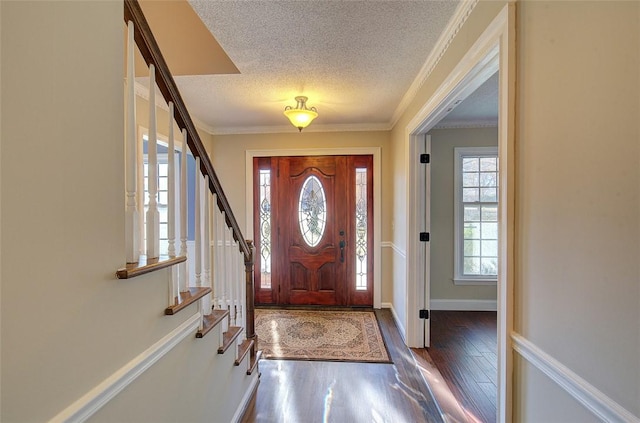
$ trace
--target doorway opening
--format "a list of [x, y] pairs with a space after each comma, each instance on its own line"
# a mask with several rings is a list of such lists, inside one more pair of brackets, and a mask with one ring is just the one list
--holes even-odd
[[[409, 158], [418, 157], [425, 143], [425, 136], [444, 116], [492, 75], [498, 72], [498, 152], [499, 172], [498, 189], [500, 200], [498, 208], [497, 279], [497, 421], [504, 422], [511, 416], [511, 380], [512, 364], [510, 335], [513, 322], [513, 293], [514, 255], [513, 251], [514, 229], [514, 181], [515, 61], [514, 26], [515, 6], [510, 4], [503, 9], [426, 103], [407, 126], [407, 153]], [[430, 290], [429, 247], [416, 238], [407, 241], [407, 305], [409, 312], [407, 322], [407, 341], [410, 346], [421, 348], [430, 344], [429, 320], [420, 318], [418, 310], [429, 309], [431, 303]], [[425, 189], [418, 160], [408, 160], [407, 218], [409, 233], [427, 231], [431, 222], [422, 215], [426, 209], [420, 202], [421, 190]]]

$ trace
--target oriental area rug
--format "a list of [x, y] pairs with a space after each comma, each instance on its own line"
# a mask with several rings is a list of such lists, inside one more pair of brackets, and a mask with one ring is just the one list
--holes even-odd
[[258, 337], [258, 349], [262, 351], [264, 358], [273, 359], [341, 361], [391, 363], [375, 314], [371, 311], [332, 311], [298, 310], [255, 309], [255, 330]]

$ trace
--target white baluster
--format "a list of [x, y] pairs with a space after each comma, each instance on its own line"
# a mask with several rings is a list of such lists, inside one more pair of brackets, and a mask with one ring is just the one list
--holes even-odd
[[218, 223], [217, 202], [217, 194], [213, 193], [211, 201], [211, 207], [209, 212], [211, 220], [211, 235], [214, 242], [210, 242], [211, 248], [211, 259], [212, 257], [211, 266], [212, 269], [211, 274], [211, 285], [213, 292], [212, 296], [213, 298], [213, 304], [216, 309], [219, 305], [220, 298], [219, 287], [219, 280], [217, 271], [219, 266], [218, 262], [217, 255], [219, 249], [218, 246], [217, 227]]
[[227, 256], [226, 260], [227, 264], [226, 269], [226, 277], [229, 282], [230, 308], [232, 326], [236, 326], [236, 311], [235, 307], [236, 303], [236, 297], [234, 275], [234, 259], [235, 257], [233, 249], [233, 234], [228, 227], [226, 231], [228, 234], [228, 244], [226, 248], [227, 252]]
[[205, 299], [209, 296], [205, 296], [198, 300], [198, 311], [200, 316], [198, 330], [202, 330], [204, 327], [204, 321], [203, 316], [206, 314], [210, 314], [203, 311], [205, 306]]
[[224, 281], [224, 276], [223, 269], [224, 271], [223, 252], [224, 246], [223, 242], [224, 234], [224, 214], [218, 209], [216, 209], [216, 233], [215, 237], [216, 249], [216, 268], [215, 266], [217, 284], [219, 291], [218, 297], [220, 309], [226, 309], [226, 289]]
[[150, 75], [149, 114], [148, 155], [148, 183], [149, 205], [147, 213], [146, 233], [147, 249], [146, 253], [148, 259], [159, 258], [159, 213], [157, 203], [157, 184], [158, 180], [157, 171], [157, 129], [156, 116], [155, 93], [156, 88], [155, 77], [155, 69], [154, 65], [150, 65], [149, 70]]
[[195, 261], [194, 259], [195, 267], [194, 269], [195, 273], [195, 287], [202, 287], [201, 274], [202, 243], [201, 209], [202, 195], [202, 181], [201, 183], [202, 176], [200, 172], [200, 158], [196, 157], [195, 193]]
[[244, 267], [244, 256], [242, 253], [238, 253], [238, 274], [237, 279], [238, 281], [240, 294], [239, 295], [239, 316], [238, 318], [242, 327], [245, 327], [245, 317], [244, 313], [245, 309], [246, 289]]
[[[204, 208], [203, 215], [204, 227], [203, 232], [204, 236], [203, 243], [203, 282], [204, 286], [212, 288], [210, 268], [211, 264], [211, 253], [210, 230], [210, 210], [209, 203], [210, 199], [209, 192], [209, 176], [205, 174], [203, 188], [203, 204]], [[203, 299], [203, 314], [211, 314], [211, 295], [206, 295]]]
[[[175, 245], [176, 209], [177, 205], [175, 200], [176, 194], [175, 150], [174, 125], [174, 106], [173, 102], [169, 102], [169, 126], [168, 155], [168, 233], [168, 255], [174, 258], [176, 254]], [[173, 304], [176, 297], [179, 291], [178, 268], [172, 265], [170, 272], [169, 304]]]
[[221, 258], [221, 275], [224, 287], [224, 308], [229, 310], [231, 314], [232, 312], [230, 305], [230, 283], [227, 274], [226, 270], [228, 266], [227, 259], [227, 242], [226, 213], [223, 211], [221, 214], [222, 223], [221, 228], [222, 239]]
[[175, 158], [174, 120], [174, 106], [173, 102], [169, 102], [169, 120], [168, 163], [168, 255], [174, 258], [176, 254], [175, 241], [176, 213], [176, 203], [175, 199], [176, 189]]
[[238, 272], [237, 272], [239, 260], [238, 248], [238, 244], [235, 240], [232, 245], [232, 255], [233, 259], [232, 264], [232, 275], [234, 295], [234, 302], [236, 318], [236, 325], [241, 327], [240, 312], [240, 307], [239, 300], [240, 288], [238, 284]]
[[[188, 153], [187, 138], [187, 134], [186, 129], [182, 129], [183, 141], [180, 168], [180, 209], [179, 213], [180, 217], [180, 256], [187, 257], [187, 238], [188, 234], [187, 221], [187, 199], [188, 195], [187, 188], [187, 157]], [[179, 290], [182, 292], [187, 291], [189, 286], [189, 278], [187, 261], [179, 264]]]
[[137, 207], [137, 150], [136, 127], [135, 74], [134, 70], [135, 62], [135, 53], [134, 30], [133, 22], [129, 21], [128, 26], [127, 58], [126, 111], [126, 119], [125, 150], [126, 203], [126, 209], [125, 214], [126, 224], [125, 228], [126, 246], [126, 263], [134, 263], [138, 262], [140, 249], [139, 244], [140, 236], [138, 208]]

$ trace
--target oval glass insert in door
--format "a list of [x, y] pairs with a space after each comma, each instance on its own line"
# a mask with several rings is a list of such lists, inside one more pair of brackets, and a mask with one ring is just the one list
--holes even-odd
[[326, 222], [326, 199], [323, 187], [320, 181], [317, 177], [312, 175], [307, 178], [302, 186], [299, 198], [298, 212], [299, 225], [303, 239], [311, 247], [315, 247], [321, 240], [325, 230]]

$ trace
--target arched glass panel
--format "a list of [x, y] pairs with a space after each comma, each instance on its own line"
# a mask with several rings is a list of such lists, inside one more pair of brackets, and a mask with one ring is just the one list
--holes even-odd
[[309, 176], [302, 186], [299, 199], [299, 225], [303, 238], [308, 245], [312, 247], [318, 245], [324, 233], [326, 221], [326, 197], [320, 180], [314, 176]]

